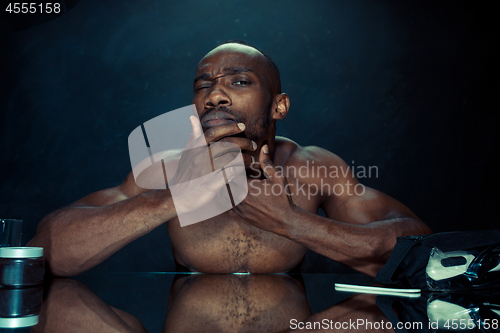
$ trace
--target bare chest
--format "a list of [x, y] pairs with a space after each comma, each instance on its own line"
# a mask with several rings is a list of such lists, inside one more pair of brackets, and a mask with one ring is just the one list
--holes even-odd
[[282, 258], [299, 255], [302, 246], [286, 238], [257, 228], [245, 221], [231, 210], [215, 217], [186, 227], [180, 227], [177, 218], [168, 222], [168, 230], [172, 245], [175, 259], [181, 264], [195, 271], [221, 273], [253, 271], [257, 268], [275, 271], [277, 259], [276, 253]]
[[[283, 236], [257, 228], [231, 210], [220, 215], [195, 224], [183, 227], [179, 225], [178, 219], [174, 219], [168, 222], [167, 226], [173, 249], [174, 257], [176, 261], [194, 271], [213, 273], [246, 272], [260, 273], [283, 272], [290, 270], [301, 261], [307, 249], [303, 246]], [[317, 201], [307, 197], [296, 196], [294, 200], [298, 206], [313, 212], [317, 212]]]

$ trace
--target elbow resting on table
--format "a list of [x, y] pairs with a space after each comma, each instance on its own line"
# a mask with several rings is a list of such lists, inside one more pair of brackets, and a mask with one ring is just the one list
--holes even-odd
[[54, 276], [65, 277], [69, 277], [78, 275], [89, 269], [85, 267], [85, 263], [79, 258], [68, 253], [63, 254], [60, 252], [54, 256], [54, 252], [49, 252], [46, 258], [46, 267], [50, 273]]
[[38, 230], [36, 236], [28, 242], [27, 246], [38, 247], [43, 247], [43, 251], [45, 260], [45, 268], [51, 275], [55, 276], [66, 277], [75, 276], [87, 270], [84, 259], [81, 254], [75, 253], [75, 247], [65, 243], [63, 239], [65, 237], [57, 237], [47, 230]]
[[383, 264], [388, 260], [397, 242], [397, 238], [407, 236], [429, 234], [433, 232], [421, 221], [410, 217], [405, 217], [403, 218], [396, 218], [388, 221], [394, 226], [391, 228], [382, 228], [378, 237], [373, 237], [371, 241], [367, 242], [367, 246], [370, 250], [371, 258], [378, 260]]
[[87, 269], [85, 269], [77, 256], [71, 255], [71, 251], [66, 251], [62, 249], [58, 251], [51, 248], [51, 246], [47, 246], [46, 244], [37, 242], [36, 238], [35, 238], [27, 244], [30, 246], [44, 247], [45, 270], [49, 272], [52, 276], [67, 277], [75, 276], [83, 272]]

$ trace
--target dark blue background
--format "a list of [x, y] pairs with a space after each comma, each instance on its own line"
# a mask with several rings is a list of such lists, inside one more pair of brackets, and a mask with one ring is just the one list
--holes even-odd
[[[435, 231], [497, 228], [498, 178], [497, 174], [499, 109], [498, 22], [492, 6], [457, 1], [158, 1], [81, 0], [65, 2], [69, 12], [50, 21], [27, 29], [35, 21], [28, 16], [7, 17], [2, 8], [0, 66], [0, 217], [25, 220], [23, 244], [33, 237], [38, 222], [47, 214], [97, 190], [118, 185], [131, 170], [127, 142], [128, 134], [140, 124], [160, 114], [191, 104], [194, 68], [201, 57], [220, 42], [229, 39], [244, 39], [263, 49], [273, 57], [281, 70], [283, 91], [289, 93], [291, 104], [289, 116], [278, 124], [278, 135], [287, 136], [302, 145], [317, 145], [336, 153], [350, 164], [379, 167], [379, 178], [361, 179], [364, 184], [379, 189], [406, 204]], [[175, 271], [165, 226], [161, 227], [129, 245], [96, 270], [118, 270]], [[308, 255], [307, 268], [317, 268], [325, 262], [320, 257]]]

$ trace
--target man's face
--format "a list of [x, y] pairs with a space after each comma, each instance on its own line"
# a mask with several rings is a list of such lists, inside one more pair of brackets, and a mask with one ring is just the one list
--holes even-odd
[[223, 125], [235, 122], [245, 123], [246, 129], [243, 136], [258, 143], [267, 135], [271, 119], [272, 97], [270, 80], [265, 58], [259, 51], [247, 46], [236, 44], [225, 44], [213, 50], [204, 57], [198, 65], [194, 85], [194, 93], [193, 102], [196, 106], [204, 131], [210, 127]]

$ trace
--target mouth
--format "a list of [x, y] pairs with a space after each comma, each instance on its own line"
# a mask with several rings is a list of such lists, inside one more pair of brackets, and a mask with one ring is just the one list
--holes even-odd
[[205, 127], [212, 127], [224, 125], [233, 123], [237, 123], [236, 122], [235, 118], [231, 115], [225, 112], [221, 111], [217, 111], [217, 112], [210, 113], [210, 114], [203, 118], [202, 126]]

